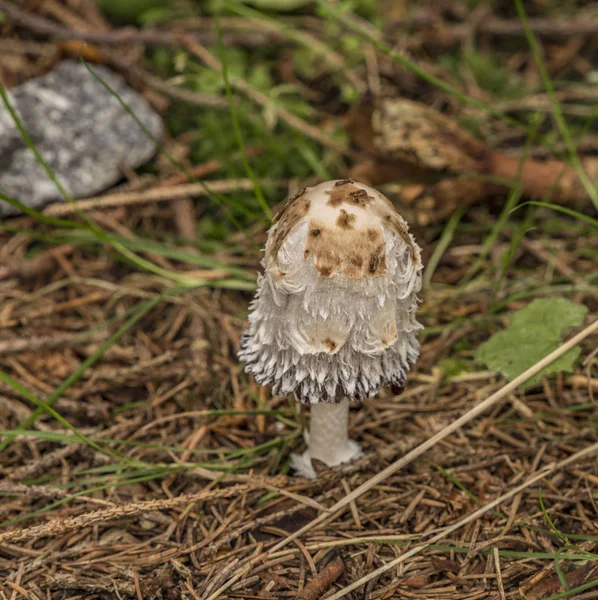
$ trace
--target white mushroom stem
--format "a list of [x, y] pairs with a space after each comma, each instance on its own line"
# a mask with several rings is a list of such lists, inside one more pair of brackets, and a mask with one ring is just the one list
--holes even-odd
[[350, 443], [348, 435], [349, 411], [349, 403], [346, 399], [338, 403], [330, 403], [322, 402], [311, 406], [311, 416], [309, 442], [309, 449], [311, 457], [319, 460], [331, 467], [352, 460], [354, 453], [354, 447]]
[[310, 432], [307, 440], [308, 448], [302, 455], [292, 455], [293, 466], [299, 474], [309, 478], [316, 478], [316, 473], [310, 459], [316, 459], [331, 467], [348, 462], [362, 455], [361, 449], [357, 443], [349, 439], [348, 433], [349, 413], [349, 401], [345, 399], [339, 403], [330, 403], [322, 402], [311, 406], [311, 414]]

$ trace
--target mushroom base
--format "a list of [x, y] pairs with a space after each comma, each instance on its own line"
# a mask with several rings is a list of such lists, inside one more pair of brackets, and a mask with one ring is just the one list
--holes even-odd
[[353, 460], [363, 455], [360, 446], [348, 437], [349, 401], [345, 399], [338, 403], [328, 403], [322, 402], [311, 406], [311, 414], [310, 433], [306, 436], [308, 448], [302, 455], [292, 455], [292, 466], [299, 475], [312, 479], [316, 479], [317, 475], [312, 463], [312, 459], [319, 460], [329, 467], [333, 467]]

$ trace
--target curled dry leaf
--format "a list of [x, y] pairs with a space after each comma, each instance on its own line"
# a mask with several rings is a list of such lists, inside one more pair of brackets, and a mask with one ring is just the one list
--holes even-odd
[[[582, 206], [590, 200], [574, 166], [559, 160], [542, 161], [509, 155], [494, 150], [465, 131], [449, 118], [432, 108], [406, 99], [365, 97], [348, 116], [347, 128], [354, 142], [367, 153], [363, 161], [355, 166], [350, 175], [374, 185], [399, 181], [404, 179], [417, 180], [424, 178], [432, 183], [401, 185], [399, 192], [400, 202], [414, 212], [409, 216], [417, 225], [424, 226], [444, 219], [458, 208], [469, 206], [508, 189], [508, 182], [515, 182], [519, 177], [524, 195], [567, 205]], [[598, 176], [598, 158], [588, 157], [581, 161], [583, 168], [591, 180]]]

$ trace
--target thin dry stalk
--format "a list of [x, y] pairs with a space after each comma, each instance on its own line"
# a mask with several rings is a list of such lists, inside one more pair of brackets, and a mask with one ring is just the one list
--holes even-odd
[[86, 331], [86, 332], [71, 334], [62, 334], [35, 338], [13, 339], [0, 342], [0, 356], [12, 356], [20, 353], [76, 346], [93, 342], [103, 341], [109, 334], [105, 331]]
[[[598, 331], [598, 319], [553, 352], [548, 355], [461, 417], [367, 481], [330, 508], [330, 512], [335, 512], [343, 509], [352, 502], [423, 454], [442, 440], [483, 413], [506, 397], [519, 386], [589, 336]], [[271, 551], [276, 551], [284, 547], [291, 541], [309, 531], [331, 516], [329, 512], [320, 516], [275, 546]]]
[[[186, 197], [194, 197], [207, 196], [210, 192], [219, 193], [229, 193], [235, 191], [251, 191], [254, 185], [250, 179], [243, 178], [241, 179], [215, 180], [202, 184], [198, 183], [186, 184], [170, 187], [161, 187], [135, 192], [112, 194], [91, 198], [67, 204], [55, 204], [42, 211], [47, 216], [62, 216], [71, 214], [79, 210], [84, 211], [142, 204], [164, 201], [171, 201]], [[284, 180], [261, 181], [264, 186], [271, 185], [277, 187], [283, 187], [288, 186], [288, 181]]]
[[497, 583], [500, 595], [501, 600], [506, 600], [506, 597], [504, 587], [501, 567], [500, 562], [500, 558], [498, 548], [496, 545], [493, 549], [493, 556], [495, 568]]
[[250, 489], [249, 486], [239, 485], [233, 487], [217, 490], [202, 491], [194, 494], [186, 494], [173, 498], [162, 500], [154, 500], [132, 503], [122, 506], [89, 512], [79, 516], [65, 519], [57, 518], [41, 525], [20, 529], [16, 529], [0, 534], [0, 545], [7, 543], [21, 542], [47, 536], [55, 536], [119, 518], [128, 517], [160, 510], [165, 510], [176, 507], [217, 498], [226, 498], [236, 496]]
[[[598, 319], [553, 352], [548, 355], [488, 398], [432, 437], [364, 483], [330, 508], [330, 512], [321, 515], [280, 542], [270, 549], [269, 554], [279, 551], [289, 543], [323, 522], [339, 516], [350, 503], [398, 471], [454, 432], [506, 397], [519, 386], [590, 335], [598, 330]], [[206, 600], [215, 600], [243, 575], [237, 574], [226, 582]], [[457, 524], [457, 529], [498, 505], [493, 502]], [[499, 503], [514, 495], [548, 474], [544, 470], [540, 475], [501, 498]], [[444, 533], [418, 548], [423, 549], [448, 534]], [[360, 585], [388, 569], [382, 568], [366, 579], [362, 579]], [[342, 594], [333, 596], [328, 600], [333, 600], [358, 586], [354, 585], [344, 589]], [[411, 554], [397, 558], [388, 568], [400, 563]], [[574, 455], [576, 459], [587, 454], [587, 450]], [[558, 468], [570, 462], [563, 461]], [[253, 560], [257, 563], [262, 557], [257, 557]], [[598, 445], [590, 447], [593, 451]]]
[[598, 442], [575, 454], [560, 462], [549, 465], [520, 485], [499, 497], [463, 519], [445, 529], [425, 542], [402, 554], [398, 557], [363, 577], [329, 597], [327, 600], [337, 600], [345, 596], [350, 592], [373, 579], [420, 553], [428, 547], [434, 544], [468, 524], [474, 521], [527, 488], [548, 476], [584, 458], [591, 456], [598, 451]]

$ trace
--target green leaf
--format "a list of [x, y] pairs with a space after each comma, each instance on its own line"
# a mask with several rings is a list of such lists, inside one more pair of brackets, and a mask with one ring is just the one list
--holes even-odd
[[[561, 333], [566, 327], [581, 326], [588, 308], [559, 297], [538, 299], [514, 314], [507, 329], [494, 335], [477, 349], [476, 360], [494, 370], [503, 374], [508, 380], [512, 380], [561, 345]], [[562, 371], [569, 372], [573, 371], [573, 366], [580, 353], [580, 347], [572, 349], [541, 371], [523, 386], [529, 387], [548, 375]]]

